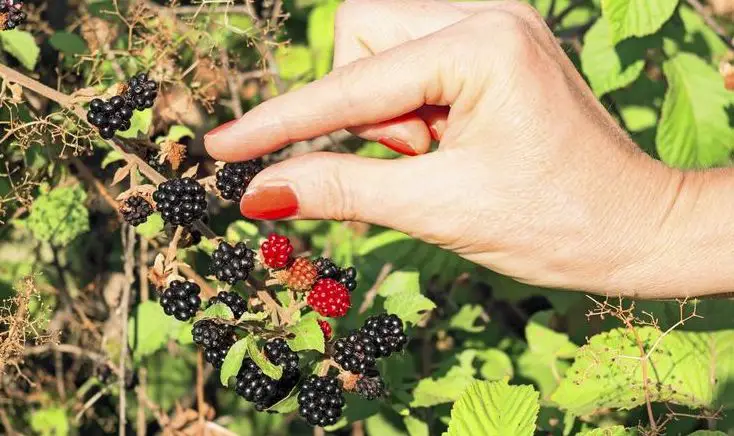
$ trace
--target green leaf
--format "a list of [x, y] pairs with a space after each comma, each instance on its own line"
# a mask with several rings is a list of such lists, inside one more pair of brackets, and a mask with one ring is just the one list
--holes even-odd
[[226, 304], [222, 303], [217, 303], [210, 306], [200, 314], [196, 316], [194, 322], [204, 319], [216, 318], [217, 319], [234, 320], [234, 315], [232, 311]]
[[195, 138], [195, 133], [188, 127], [184, 125], [174, 125], [169, 128], [169, 130], [167, 134], [156, 139], [156, 144], [160, 144], [166, 141], [179, 142], [182, 138], [186, 137]]
[[266, 411], [275, 412], [283, 414], [287, 414], [292, 412], [298, 409], [298, 402], [296, 393], [298, 388], [294, 387], [290, 393], [285, 397], [281, 400], [265, 410]]
[[727, 436], [727, 433], [720, 431], [703, 430], [699, 430], [689, 434], [691, 435], [688, 436]]
[[637, 436], [638, 432], [634, 429], [630, 429], [623, 427], [625, 426], [617, 425], [615, 426], [595, 429], [579, 433], [579, 436]]
[[479, 370], [479, 372], [483, 379], [490, 381], [503, 380], [506, 376], [510, 379], [513, 377], [514, 371], [512, 362], [509, 356], [504, 352], [494, 347], [477, 353], [477, 357], [484, 362], [483, 363]]
[[240, 318], [239, 318], [238, 322], [255, 321], [261, 321], [267, 318], [268, 314], [265, 312], [260, 312], [254, 313], [248, 312], [244, 312]]
[[51, 46], [64, 53], [71, 56], [84, 53], [88, 50], [85, 41], [77, 35], [69, 32], [61, 31], [57, 32], [48, 39]]
[[553, 315], [553, 311], [542, 311], [535, 314], [531, 317], [525, 329], [525, 334], [530, 350], [535, 353], [541, 355], [546, 355], [555, 358], [573, 358], [579, 346], [570, 341], [567, 334], [554, 331], [549, 326]]
[[679, 0], [601, 0], [602, 14], [610, 23], [612, 38], [615, 43], [633, 36], [641, 37], [655, 33], [673, 15]]
[[228, 351], [220, 370], [220, 381], [223, 386], [228, 387], [229, 385], [229, 379], [232, 377], [236, 377], [240, 369], [244, 359], [247, 354], [250, 343], [253, 342], [252, 336], [248, 336], [237, 341]]
[[152, 125], [152, 109], [146, 109], [142, 111], [134, 110], [131, 119], [131, 127], [125, 131], [117, 131], [116, 135], [123, 138], [134, 139], [142, 139], [147, 138]]
[[114, 150], [112, 150], [107, 153], [101, 163], [101, 167], [104, 169], [112, 163], [119, 161], [123, 161], [125, 160], [123, 156], [118, 152]]
[[247, 345], [248, 354], [255, 364], [262, 370], [264, 374], [273, 379], [278, 380], [282, 377], [283, 371], [282, 367], [274, 364], [267, 359], [264, 354], [260, 352], [255, 341], [250, 341]]
[[74, 186], [56, 188], [37, 197], [33, 203], [27, 222], [29, 228], [36, 239], [47, 242], [53, 245], [66, 246], [79, 235], [89, 230], [89, 222], [88, 209], [84, 203], [87, 197], [86, 193], [79, 184]]
[[580, 56], [582, 69], [589, 81], [592, 89], [597, 96], [601, 96], [609, 92], [629, 85], [643, 72], [646, 47], [640, 40], [632, 40], [624, 41], [615, 46], [613, 42], [607, 20], [601, 16], [585, 35], [583, 48]]
[[28, 70], [33, 70], [35, 67], [39, 58], [40, 50], [31, 33], [29, 32], [14, 29], [0, 32], [0, 40], [3, 50], [15, 58]]
[[721, 76], [716, 70], [694, 55], [681, 53], [664, 63], [663, 69], [669, 85], [663, 105], [660, 123], [658, 127], [656, 141], [658, 152], [663, 161], [673, 166], [683, 168], [693, 168], [708, 167], [727, 164], [730, 160], [729, 156], [734, 144], [734, 130], [729, 124], [728, 111], [734, 103], [734, 93], [726, 90]]
[[506, 381], [490, 382], [476, 382], [469, 386], [452, 408], [448, 432], [443, 434], [450, 436], [481, 435], [492, 436], [512, 435], [521, 436], [534, 434], [537, 415], [539, 410], [538, 393], [530, 386], [509, 386]]
[[286, 340], [289, 346], [294, 352], [312, 349], [324, 354], [325, 346], [324, 335], [317, 322], [318, 317], [316, 312], [310, 312], [305, 315], [293, 326], [288, 328], [288, 332], [295, 336]]
[[428, 311], [433, 309], [437, 306], [431, 300], [419, 293], [409, 292], [401, 292], [392, 295], [385, 300], [384, 309], [390, 314], [394, 314], [401, 318], [404, 322], [414, 324], [420, 320], [424, 311]]
[[164, 230], [164, 223], [162, 217], [160, 213], [156, 212], [148, 217], [145, 222], [139, 225], [135, 228], [136, 232], [142, 236], [148, 239], [152, 238]]
[[411, 415], [404, 417], [403, 421], [408, 431], [409, 436], [430, 436], [430, 431], [429, 427], [427, 423]]
[[319, 78], [323, 76], [331, 69], [334, 44], [334, 23], [336, 14], [339, 4], [339, 0], [331, 0], [318, 6], [311, 11], [309, 15], [307, 32], [308, 44], [312, 52], [315, 77]]
[[53, 407], [49, 408], [45, 408], [31, 413], [30, 421], [31, 427], [35, 433], [44, 436], [65, 436], [69, 434], [69, 421], [65, 409], [58, 407]]
[[228, 226], [225, 233], [225, 239], [230, 243], [235, 243], [243, 241], [247, 241], [256, 239], [259, 233], [259, 230], [255, 224], [244, 220], [238, 220]]
[[[587, 345], [579, 349], [574, 363], [552, 397], [559, 406], [579, 417], [602, 408], [630, 409], [645, 403], [645, 397], [639, 347], [637, 337], [649, 359], [647, 367], [648, 390], [651, 401], [683, 405], [692, 408], [729, 408], [734, 406], [734, 391], [730, 387], [734, 381], [734, 330], [726, 330], [707, 332], [671, 331], [663, 336], [662, 332], [652, 327], [637, 327], [635, 335], [626, 329], [616, 329], [593, 336]], [[650, 351], [656, 343], [654, 351]]]
[[379, 296], [388, 297], [405, 292], [413, 294], [417, 294], [420, 293], [420, 274], [416, 271], [396, 271], [389, 274], [380, 285], [377, 292]]
[[165, 346], [170, 337], [174, 339], [178, 336], [183, 323], [165, 314], [162, 307], [156, 301], [146, 301], [137, 306], [134, 313], [130, 318], [128, 322], [128, 340], [129, 346], [133, 352], [134, 358], [138, 361], [142, 358], [152, 354]]
[[411, 408], [420, 407], [429, 407], [444, 403], [452, 402], [458, 399], [464, 391], [472, 382], [476, 380], [473, 376], [473, 371], [464, 367], [457, 366], [450, 369], [446, 375], [437, 379], [429, 378], [424, 378], [420, 380], [413, 391], [413, 399], [410, 404]]
[[292, 81], [309, 77], [312, 70], [312, 63], [311, 52], [306, 46], [298, 44], [293, 44], [289, 46], [279, 46], [276, 51], [275, 56], [281, 77], [286, 80]]
[[458, 313], [457, 313], [450, 319], [448, 328], [452, 330], [467, 331], [465, 332], [476, 333], [484, 330], [484, 327], [476, 324], [483, 311], [482, 305], [467, 304], [462, 306]]

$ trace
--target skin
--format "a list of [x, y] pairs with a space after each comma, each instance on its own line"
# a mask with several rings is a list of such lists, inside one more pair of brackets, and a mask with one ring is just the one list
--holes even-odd
[[[345, 128], [368, 140], [401, 141], [409, 146], [402, 159], [383, 160], [331, 153], [312, 153], [271, 166], [255, 177], [241, 203], [243, 211], [269, 188], [279, 187], [295, 194], [299, 206], [289, 218], [351, 220], [390, 227], [455, 252], [471, 261], [530, 284], [602, 294], [656, 299], [716, 294], [731, 290], [734, 277], [734, 202], [728, 201], [734, 189], [734, 175], [728, 170], [686, 172], [669, 168], [643, 153], [599, 103], [534, 8], [519, 2], [452, 3], [434, 0], [356, 0], [344, 2], [337, 13], [334, 69], [331, 74], [306, 86], [263, 103], [238, 120], [205, 136], [206, 149], [214, 158], [230, 162], [247, 160], [278, 150], [288, 144]], [[437, 151], [428, 153], [431, 136], [441, 140]]]

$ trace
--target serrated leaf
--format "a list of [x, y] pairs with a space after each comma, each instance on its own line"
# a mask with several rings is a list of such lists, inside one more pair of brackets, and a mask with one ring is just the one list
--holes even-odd
[[162, 217], [160, 213], [156, 212], [148, 217], [145, 222], [135, 227], [136, 232], [142, 236], [148, 239], [152, 238], [164, 230], [164, 223]]
[[679, 0], [601, 0], [602, 15], [609, 21], [613, 41], [617, 42], [633, 36], [640, 37], [655, 33], [673, 15]]
[[55, 33], [48, 39], [51, 46], [64, 53], [71, 56], [84, 53], [88, 50], [85, 41], [79, 36], [73, 33], [62, 31], [60, 31]]
[[289, 346], [294, 352], [312, 349], [323, 353], [325, 349], [324, 335], [317, 322], [318, 316], [317, 312], [310, 312], [305, 315], [293, 326], [288, 328], [288, 332], [295, 336], [286, 340]]
[[430, 432], [429, 427], [427, 423], [411, 415], [404, 417], [403, 421], [408, 431], [409, 436], [429, 436]]
[[125, 160], [123, 156], [118, 152], [114, 150], [112, 150], [107, 153], [101, 163], [101, 167], [104, 169], [112, 163]]
[[167, 134], [156, 139], [156, 144], [160, 144], [166, 141], [179, 142], [182, 138], [186, 137], [195, 138], [195, 133], [188, 127], [184, 125], [172, 125], [169, 129]]
[[406, 292], [413, 294], [420, 293], [420, 274], [416, 271], [396, 271], [389, 274], [383, 281], [378, 288], [377, 294], [384, 297], [389, 297], [396, 294]]
[[152, 354], [164, 347], [169, 339], [173, 335], [178, 335], [183, 323], [165, 314], [162, 307], [157, 302], [151, 301], [146, 301], [138, 305], [134, 313], [130, 318], [128, 322], [128, 342], [133, 354], [135, 360], [138, 361], [142, 358]]
[[15, 58], [28, 70], [33, 70], [35, 67], [39, 58], [40, 50], [31, 33], [29, 32], [14, 29], [0, 32], [0, 42], [2, 42], [2, 49]]
[[491, 348], [486, 350], [480, 351], [477, 355], [478, 358], [483, 361], [482, 365], [478, 371], [484, 380], [491, 381], [501, 380], [508, 376], [509, 380], [513, 377], [514, 371], [512, 362], [509, 356], [501, 350], [495, 348]]
[[534, 434], [537, 415], [539, 410], [538, 393], [530, 386], [509, 386], [506, 381], [490, 382], [481, 381], [471, 384], [453, 406], [448, 431], [443, 435], [452, 436], [478, 435], [493, 436], [513, 435], [518, 436]]
[[256, 341], [250, 341], [247, 345], [248, 354], [253, 361], [263, 372], [267, 376], [275, 380], [279, 380], [282, 376], [283, 372], [283, 368], [270, 362], [266, 357], [257, 347]]
[[729, 164], [731, 150], [734, 146], [734, 130], [729, 124], [728, 110], [734, 102], [734, 93], [726, 90], [721, 75], [704, 61], [696, 56], [688, 53], [681, 53], [662, 64], [668, 84], [668, 88], [663, 105], [660, 123], [657, 130], [656, 143], [658, 152], [662, 160], [672, 166], [683, 168], [698, 168]]
[[537, 354], [551, 356], [555, 358], [573, 358], [578, 349], [577, 345], [570, 341], [567, 334], [554, 331], [549, 326], [553, 311], [541, 311], [533, 315], [526, 326], [525, 333], [529, 348], [533, 352]]
[[296, 385], [288, 395], [281, 400], [265, 410], [265, 411], [281, 413], [282, 414], [287, 414], [292, 412], [298, 409], [297, 391], [298, 387]]
[[579, 436], [635, 436], [639, 433], [634, 429], [630, 429], [623, 427], [625, 426], [617, 425], [615, 426], [595, 429], [579, 433]]
[[217, 319], [234, 320], [234, 315], [232, 311], [226, 304], [222, 303], [217, 303], [210, 306], [196, 317], [194, 322], [204, 319], [216, 318]]
[[331, 68], [334, 43], [334, 23], [337, 9], [340, 3], [338, 0], [330, 0], [314, 8], [309, 14], [307, 32], [308, 45], [312, 52], [315, 77], [319, 78], [326, 74]]
[[410, 404], [411, 408], [422, 407], [429, 407], [445, 403], [456, 401], [471, 383], [476, 380], [473, 376], [471, 372], [464, 368], [458, 366], [452, 368], [446, 375], [437, 379], [429, 378], [425, 378], [420, 380], [413, 391], [413, 398]]
[[127, 131], [117, 131], [116, 135], [123, 138], [134, 139], [142, 139], [147, 138], [152, 125], [152, 109], [149, 108], [142, 111], [137, 110], [133, 111], [133, 114], [130, 120], [131, 126]]
[[483, 308], [479, 305], [466, 304], [462, 306], [458, 312], [452, 316], [449, 322], [448, 328], [452, 330], [467, 331], [465, 332], [476, 333], [484, 330], [484, 326], [476, 325], [477, 321], [483, 312]]
[[228, 387], [229, 385], [229, 379], [232, 377], [236, 377], [241, 367], [243, 360], [247, 354], [251, 342], [253, 342], [252, 336], [248, 336], [239, 340], [233, 344], [228, 351], [220, 370], [220, 381], [223, 386]]
[[384, 304], [384, 308], [387, 313], [396, 315], [405, 322], [414, 324], [421, 319], [423, 312], [431, 310], [436, 307], [435, 303], [421, 294], [409, 292], [403, 292], [394, 294], [387, 298]]
[[66, 246], [79, 235], [89, 230], [89, 218], [88, 209], [85, 203], [87, 195], [80, 185], [54, 188], [50, 191], [39, 196], [33, 202], [27, 222], [28, 227], [36, 239], [47, 242], [53, 245]]
[[238, 220], [229, 225], [225, 233], [225, 239], [231, 243], [235, 243], [243, 241], [256, 239], [259, 233], [259, 230], [255, 224], [244, 220]]
[[628, 40], [615, 45], [612, 38], [607, 20], [601, 16], [589, 30], [584, 37], [584, 44], [580, 57], [583, 72], [588, 79], [592, 89], [597, 96], [601, 96], [609, 92], [626, 86], [632, 83], [643, 71], [646, 46], [641, 40]]

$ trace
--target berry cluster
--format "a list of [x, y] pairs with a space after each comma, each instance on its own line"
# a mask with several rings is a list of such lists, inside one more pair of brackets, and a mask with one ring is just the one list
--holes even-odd
[[211, 319], [203, 319], [193, 324], [192, 334], [194, 342], [204, 350], [204, 356], [206, 360], [216, 368], [220, 368], [230, 348], [235, 342], [234, 330], [230, 326], [222, 325]]
[[196, 220], [202, 218], [207, 208], [206, 192], [202, 185], [192, 178], [187, 177], [185, 178], [171, 179], [161, 183], [153, 194], [153, 199], [156, 203], [156, 208], [161, 214], [164, 221], [174, 225], [189, 226]]
[[120, 210], [123, 216], [123, 219], [132, 226], [137, 226], [145, 222], [149, 216], [153, 213], [153, 209], [149, 202], [142, 197], [137, 195], [127, 198], [122, 204]]
[[281, 269], [286, 267], [290, 261], [290, 257], [293, 251], [293, 247], [287, 237], [273, 233], [268, 236], [268, 239], [261, 244], [261, 252], [264, 264], [270, 268], [275, 269]]
[[336, 280], [345, 286], [350, 292], [355, 290], [357, 286], [356, 275], [356, 270], [354, 267], [350, 267], [342, 269], [336, 266], [332, 259], [321, 257], [314, 262], [317, 269], [319, 278], [330, 278]]
[[324, 427], [335, 423], [341, 415], [342, 409], [345, 403], [341, 382], [336, 378], [327, 375], [321, 377], [314, 375], [310, 375], [306, 380], [303, 385], [302, 389], [297, 398], [299, 406], [299, 414], [308, 421], [310, 425]]
[[23, 3], [21, 2], [15, 2], [12, 0], [0, 0], [0, 30], [11, 30], [23, 23], [26, 19], [26, 13], [22, 11]]
[[351, 306], [351, 297], [346, 287], [335, 280], [327, 278], [317, 280], [306, 299], [309, 306], [321, 315], [328, 317], [340, 317], [345, 316]]
[[170, 316], [172, 315], [177, 319], [184, 322], [194, 316], [200, 307], [201, 301], [199, 295], [200, 289], [198, 285], [193, 282], [186, 281], [174, 280], [162, 294], [159, 303], [163, 308], [165, 313]]
[[407, 337], [404, 332], [402, 320], [396, 315], [380, 314], [381, 315], [372, 316], [368, 318], [360, 329], [360, 332], [371, 339], [375, 344], [377, 348], [377, 352], [376, 357], [387, 357], [393, 353], [401, 351], [405, 346], [407, 342]]
[[250, 161], [235, 163], [226, 163], [221, 170], [216, 171], [216, 186], [220, 193], [221, 197], [225, 199], [239, 202], [244, 193], [252, 180], [263, 168], [263, 164], [261, 159], [255, 159]]
[[373, 341], [368, 337], [357, 331], [352, 331], [348, 336], [338, 339], [334, 344], [334, 361], [340, 365], [345, 370], [357, 374], [363, 374], [374, 367], [376, 360], [376, 347]]
[[90, 123], [99, 129], [100, 136], [105, 139], [111, 139], [117, 130], [124, 131], [130, 128], [131, 124], [130, 120], [133, 113], [133, 108], [120, 96], [114, 96], [107, 101], [97, 98], [93, 99], [90, 103], [87, 119]]
[[224, 241], [222, 241], [212, 255], [210, 267], [210, 272], [216, 276], [217, 280], [228, 283], [232, 285], [239, 281], [245, 281], [255, 266], [254, 258], [255, 254], [253, 250], [248, 249], [244, 242], [240, 242], [233, 246]]
[[351, 332], [348, 336], [338, 339], [334, 344], [333, 359], [345, 370], [357, 374], [364, 374], [374, 369], [377, 358], [387, 357], [393, 353], [401, 351], [407, 342], [407, 337], [404, 332], [402, 321], [395, 315], [380, 314], [368, 318], [360, 329]]
[[218, 303], [222, 303], [228, 306], [233, 312], [235, 319], [239, 319], [247, 310], [247, 303], [241, 296], [233, 292], [221, 291], [216, 296], [209, 299], [208, 306], [210, 306]]
[[385, 394], [385, 383], [377, 370], [371, 370], [360, 377], [356, 383], [355, 392], [362, 397], [368, 400], [374, 400], [381, 397]]
[[148, 78], [147, 73], [141, 72], [127, 81], [126, 90], [123, 95], [124, 98], [127, 103], [134, 108], [141, 111], [153, 107], [157, 93], [158, 84], [153, 80]]
[[249, 358], [245, 359], [236, 379], [235, 389], [236, 393], [251, 402], [255, 403], [256, 410], [261, 411], [270, 407], [287, 396], [298, 382], [300, 378], [299, 361], [298, 355], [289, 348], [285, 340], [279, 338], [269, 341], [264, 348], [264, 354], [271, 363], [283, 366], [283, 374], [279, 380], [275, 380], [269, 377]]

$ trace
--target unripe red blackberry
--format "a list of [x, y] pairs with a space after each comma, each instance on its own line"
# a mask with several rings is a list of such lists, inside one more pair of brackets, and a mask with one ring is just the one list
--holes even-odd
[[185, 321], [194, 316], [200, 307], [201, 301], [199, 295], [200, 289], [198, 285], [193, 282], [187, 281], [174, 280], [162, 294], [159, 302], [167, 315], [172, 316], [181, 321]]
[[317, 320], [317, 322], [323, 333], [325, 341], [327, 341], [331, 339], [332, 335], [332, 328], [330, 324], [325, 320]]
[[273, 233], [268, 236], [268, 239], [261, 244], [261, 252], [265, 265], [273, 269], [281, 269], [286, 267], [290, 261], [290, 257], [293, 251], [293, 247], [287, 237]]
[[255, 262], [254, 258], [255, 254], [253, 250], [248, 249], [244, 242], [240, 242], [233, 246], [222, 240], [212, 255], [210, 266], [210, 272], [216, 276], [218, 280], [234, 285], [237, 281], [245, 281], [255, 266]]
[[317, 277], [317, 270], [313, 263], [308, 259], [304, 257], [299, 257], [294, 260], [290, 266], [289, 266], [285, 275], [285, 284], [292, 289], [296, 291], [305, 291], [310, 289], [313, 285]]
[[373, 368], [375, 364], [376, 346], [372, 339], [357, 331], [352, 331], [348, 336], [337, 339], [334, 345], [334, 350], [333, 357], [335, 362], [341, 366], [344, 370], [349, 371], [355, 374], [362, 374]]
[[303, 385], [302, 389], [297, 398], [299, 406], [299, 413], [310, 425], [323, 427], [334, 424], [340, 418], [345, 401], [340, 380], [330, 376], [325, 376], [321, 377], [314, 375], [310, 375], [306, 380]]
[[364, 374], [356, 383], [355, 390], [358, 395], [368, 400], [374, 400], [385, 395], [385, 383], [378, 371], [373, 369]]
[[161, 214], [164, 221], [175, 225], [187, 226], [203, 216], [207, 207], [206, 192], [202, 186], [197, 181], [189, 177], [184, 178], [172, 179], [161, 183], [153, 194], [153, 199], [156, 203], [156, 208]]
[[127, 90], [122, 96], [129, 105], [137, 110], [143, 110], [147, 108], [151, 108], [154, 104], [157, 93], [158, 86], [156, 82], [148, 78], [147, 73], [141, 72], [127, 81]]
[[120, 210], [123, 216], [123, 219], [132, 226], [137, 226], [145, 222], [149, 216], [153, 213], [153, 207], [142, 197], [138, 195], [127, 198], [122, 204]]
[[263, 168], [262, 160], [258, 158], [246, 162], [230, 163], [226, 163], [221, 170], [216, 171], [216, 186], [220, 193], [222, 198], [234, 201], [239, 202], [244, 193], [252, 180]]
[[239, 319], [247, 310], [247, 303], [242, 297], [234, 292], [220, 291], [216, 296], [209, 299], [208, 306], [210, 306], [218, 303], [222, 303], [228, 306], [233, 312], [235, 319]]
[[308, 305], [321, 315], [327, 317], [340, 317], [345, 316], [351, 305], [350, 294], [344, 285], [332, 279], [319, 279], [308, 294], [306, 300]]
[[407, 343], [407, 337], [404, 332], [402, 320], [396, 315], [392, 314], [379, 314], [381, 315], [372, 316], [368, 318], [360, 329], [361, 333], [369, 337], [375, 344], [377, 348], [376, 357], [386, 357], [395, 352], [401, 351]]

